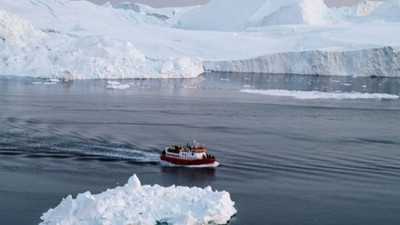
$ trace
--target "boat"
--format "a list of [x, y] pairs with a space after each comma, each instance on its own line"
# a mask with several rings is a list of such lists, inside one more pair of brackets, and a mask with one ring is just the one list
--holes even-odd
[[160, 157], [161, 161], [163, 161], [179, 165], [207, 165], [212, 164], [216, 162], [216, 158], [210, 154], [206, 154], [206, 146], [202, 145], [201, 147], [196, 141], [193, 141], [193, 145], [189, 145], [189, 143], [185, 146], [174, 145], [170, 147], [166, 147], [161, 153]]

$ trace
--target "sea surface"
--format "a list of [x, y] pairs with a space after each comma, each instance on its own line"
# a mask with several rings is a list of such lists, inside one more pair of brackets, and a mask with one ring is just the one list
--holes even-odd
[[[205, 187], [211, 185], [213, 189], [229, 191], [238, 213], [229, 224], [314, 225], [391, 225], [400, 224], [400, 99], [312, 99], [304, 100], [287, 97], [240, 93], [241, 89], [268, 89], [332, 92], [386, 93], [400, 96], [400, 78], [368, 78], [224, 73], [207, 73], [197, 79], [179, 79], [121, 80], [120, 83], [131, 85], [126, 89], [107, 89], [105, 80], [50, 82], [45, 80], [1, 76], [0, 81], [0, 224], [26, 225], [39, 224], [41, 215], [71, 193], [73, 197], [82, 192], [98, 193], [125, 183], [135, 172], [144, 184], [177, 185]], [[193, 168], [160, 166], [159, 153], [166, 145], [183, 144], [192, 139], [207, 145], [209, 153], [216, 156], [221, 165], [216, 168]]]

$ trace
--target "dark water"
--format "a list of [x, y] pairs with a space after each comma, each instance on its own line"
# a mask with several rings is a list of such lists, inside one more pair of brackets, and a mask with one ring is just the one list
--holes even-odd
[[[242, 88], [334, 91], [400, 94], [400, 80], [385, 78], [364, 78], [239, 74], [220, 74], [212, 73], [196, 79], [148, 80], [125, 80], [120, 83], [131, 83], [132, 87], [125, 90], [115, 90], [105, 89], [105, 81], [79, 81], [54, 84], [31, 84], [39, 80], [12, 78], [0, 78], [0, 224], [38, 224], [42, 213], [58, 204], [62, 198], [89, 190], [94, 194], [124, 183], [134, 173], [138, 174], [143, 183], [148, 184], [199, 186], [204, 187], [210, 185], [215, 189], [229, 191], [239, 213], [230, 224], [360, 224], [364, 225], [391, 224], [400, 224], [400, 100], [382, 100], [378, 99], [362, 100], [299, 100], [283, 97], [273, 97], [241, 93]], [[215, 169], [199, 169], [163, 167], [158, 164], [158, 155], [161, 149], [170, 144], [185, 144], [187, 139], [193, 138], [207, 144], [210, 153], [216, 156], [221, 166]]]

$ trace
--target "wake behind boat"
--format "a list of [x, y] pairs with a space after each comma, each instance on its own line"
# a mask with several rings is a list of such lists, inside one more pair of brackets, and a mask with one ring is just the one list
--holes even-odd
[[188, 144], [185, 146], [174, 145], [170, 147], [166, 147], [162, 152], [160, 156], [161, 161], [169, 162], [170, 163], [180, 165], [211, 165], [217, 162], [214, 156], [205, 153], [207, 149], [204, 145], [200, 146], [198, 144], [196, 141], [193, 141], [193, 145], [191, 146]]

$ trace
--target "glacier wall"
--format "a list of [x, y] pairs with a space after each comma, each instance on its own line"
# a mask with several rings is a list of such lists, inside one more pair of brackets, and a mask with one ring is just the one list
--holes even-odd
[[203, 64], [205, 71], [232, 72], [257, 73], [272, 73], [295, 74], [324, 75], [365, 76], [400, 77], [400, 46], [392, 47], [388, 46], [386, 47], [347, 51], [315, 50], [295, 52], [290, 52], [276, 53], [248, 59], [227, 61], [204, 61]]

